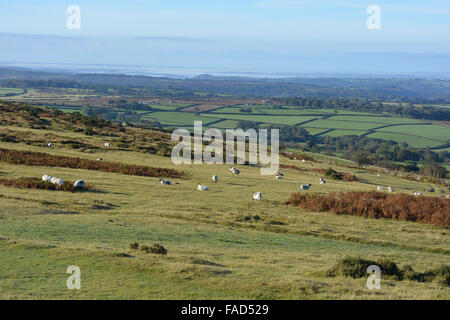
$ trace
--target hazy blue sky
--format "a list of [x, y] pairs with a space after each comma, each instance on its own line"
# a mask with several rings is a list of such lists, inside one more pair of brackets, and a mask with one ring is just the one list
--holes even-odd
[[[70, 1], [40, 0], [0, 0], [0, 54], [0, 61], [34, 62], [142, 64], [157, 66], [183, 66], [207, 68], [215, 67], [229, 70], [245, 68], [300, 72], [374, 72], [399, 72], [450, 71], [450, 0], [377, 0], [371, 1], [341, 0], [196, 0], [192, 1], [170, 0], [74, 0]], [[67, 15], [66, 8], [73, 3], [81, 8], [81, 30], [68, 30], [66, 26]], [[381, 30], [367, 30], [367, 7], [374, 4], [381, 8]], [[42, 37], [28, 35], [47, 35]]]

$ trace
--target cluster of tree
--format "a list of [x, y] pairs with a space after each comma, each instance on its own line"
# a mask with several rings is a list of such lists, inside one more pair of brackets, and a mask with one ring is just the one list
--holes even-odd
[[11, 88], [48, 88], [71, 89], [75, 89], [90, 90], [92, 93], [108, 95], [112, 93], [122, 95], [127, 95], [139, 98], [159, 96], [157, 97], [168, 97], [191, 98], [197, 96], [193, 91], [183, 90], [174, 89], [168, 90], [157, 88], [138, 86], [130, 86], [118, 84], [115, 85], [98, 83], [88, 83], [71, 80], [60, 80], [56, 79], [48, 80], [33, 80], [11, 79], [0, 82], [0, 86]]
[[97, 127], [101, 128], [106, 126], [110, 126], [112, 124], [107, 120], [84, 115], [79, 112], [74, 112], [69, 115], [69, 116], [68, 120], [74, 123], [78, 122], [78, 121], [82, 123], [87, 127], [88, 127], [92, 128]]
[[[365, 79], [345, 78], [292, 78], [278, 79], [201, 76], [191, 79], [179, 79], [162, 77], [139, 76], [112, 74], [79, 74], [47, 73], [25, 70], [15, 70], [0, 68], [0, 77], [7, 86], [12, 85], [19, 87], [30, 86], [67, 87], [71, 81], [73, 88], [82, 88], [90, 86], [98, 92], [110, 92], [110, 89], [132, 92], [136, 95], [148, 94], [153, 91], [161, 95], [174, 96], [193, 96], [197, 92], [201, 92], [207, 96], [220, 95], [247, 97], [288, 97], [293, 96], [335, 98], [339, 97], [354, 98], [378, 98], [386, 100], [417, 99], [432, 99], [436, 101], [449, 102], [450, 98], [449, 90], [450, 86], [450, 81], [442, 80], [407, 79], [383, 79], [369, 78]], [[43, 82], [24, 82], [18, 86], [20, 79], [27, 81], [45, 81]]]
[[371, 112], [379, 114], [384, 114], [399, 117], [418, 119], [436, 120], [445, 121], [450, 121], [450, 109], [428, 106], [417, 106], [413, 103], [429, 103], [431, 102], [423, 99], [411, 99], [407, 102], [383, 103], [380, 101], [370, 101], [367, 99], [357, 99], [351, 98], [347, 99], [341, 98], [329, 98], [329, 99], [313, 97], [291, 97], [287, 98], [280, 98], [272, 99], [272, 103], [280, 105], [281, 104], [293, 106], [302, 106], [311, 107], [319, 109], [324, 108], [331, 109], [339, 109], [363, 112]]
[[[301, 127], [297, 126], [285, 126], [283, 127], [269, 127], [269, 129], [279, 129], [280, 140], [284, 147], [300, 148], [315, 152], [322, 152], [333, 155], [338, 155], [347, 159], [353, 160], [361, 165], [366, 164], [371, 164], [394, 170], [415, 171], [421, 171], [423, 174], [435, 177], [445, 177], [447, 171], [437, 163], [450, 163], [450, 152], [446, 151], [440, 152], [434, 152], [430, 150], [413, 148], [404, 143], [399, 144], [397, 142], [367, 137], [355, 136], [341, 136], [337, 137], [327, 136], [320, 137], [311, 135], [308, 131]], [[258, 123], [247, 121], [238, 121], [238, 127], [246, 130], [250, 128], [258, 128]], [[427, 165], [419, 169], [417, 162], [427, 163]]]
[[240, 107], [239, 112], [251, 113], [252, 112], [252, 108], [248, 107], [244, 107], [246, 108], [241, 108]]
[[124, 109], [130, 111], [138, 110], [145, 111], [150, 111], [154, 110], [153, 108], [146, 104], [144, 104], [140, 102], [135, 102], [137, 101], [130, 102], [125, 99], [121, 99], [119, 100], [112, 100], [108, 101], [109, 105], [115, 108]]

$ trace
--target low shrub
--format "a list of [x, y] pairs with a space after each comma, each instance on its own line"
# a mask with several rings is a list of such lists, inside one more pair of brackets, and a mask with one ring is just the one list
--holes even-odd
[[141, 247], [140, 245], [140, 250], [148, 254], [149, 253], [151, 252], [150, 247], [146, 245], [142, 245]]
[[131, 243], [130, 242], [129, 247], [130, 249], [135, 250], [139, 249], [139, 243], [135, 242]]
[[356, 176], [351, 174], [338, 172], [331, 168], [330, 168], [325, 172], [325, 176], [330, 179], [337, 180], [344, 180], [352, 182], [357, 180]]
[[167, 250], [161, 245], [158, 244], [154, 244], [154, 245], [150, 247], [146, 245], [141, 246], [140, 249], [142, 251], [148, 254], [150, 253], [157, 254], [165, 255], [167, 254]]
[[154, 244], [150, 249], [151, 253], [156, 254], [167, 255], [167, 251], [162, 245], [158, 244]]
[[346, 277], [359, 278], [363, 277], [367, 275], [367, 268], [371, 265], [377, 264], [373, 261], [366, 260], [356, 257], [346, 257], [346, 258], [339, 260], [337, 264], [334, 267], [327, 271], [327, 276], [334, 276], [341, 275]]
[[337, 262], [332, 268], [326, 271], [326, 276], [331, 277], [340, 276], [356, 278], [360, 278], [368, 276], [367, 269], [371, 264], [380, 267], [382, 278], [390, 278], [401, 281], [402, 280], [408, 280], [422, 282], [430, 282], [434, 281], [443, 286], [450, 286], [450, 266], [445, 265], [432, 270], [421, 273], [417, 272], [410, 266], [406, 266], [401, 269], [399, 269], [396, 263], [388, 259], [384, 259], [376, 261], [366, 260], [359, 257], [345, 257]]
[[121, 164], [123, 163], [102, 162], [91, 160], [72, 157], [51, 155], [44, 153], [20, 151], [4, 149], [0, 149], [0, 161], [17, 165], [61, 167], [76, 169], [95, 170], [104, 172], [125, 174], [130, 175], [154, 177], [161, 177], [180, 178], [184, 176], [184, 173], [173, 169]]
[[440, 284], [444, 286], [450, 286], [450, 266], [442, 266], [440, 267], [435, 269], [431, 271], [434, 275], [434, 280]]
[[7, 187], [11, 187], [29, 189], [38, 189], [58, 191], [65, 191], [72, 192], [81, 191], [85, 191], [89, 190], [89, 185], [82, 189], [74, 187], [74, 183], [70, 181], [65, 181], [63, 185], [59, 185], [50, 183], [37, 178], [29, 178], [23, 177], [25, 178], [11, 179], [6, 179], [4, 178], [0, 179], [0, 184]]
[[292, 194], [285, 204], [287, 205], [299, 207], [306, 210], [312, 211], [331, 212], [337, 214], [342, 214], [360, 216], [376, 219], [385, 218], [396, 220], [403, 220], [436, 225], [446, 227], [450, 227], [450, 200], [438, 197], [416, 197], [412, 195], [400, 194], [391, 194], [376, 192], [362, 192], [332, 193], [325, 195], [310, 194], [297, 192]]

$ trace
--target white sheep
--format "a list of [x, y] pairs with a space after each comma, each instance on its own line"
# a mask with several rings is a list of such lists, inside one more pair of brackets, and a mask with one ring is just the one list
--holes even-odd
[[418, 192], [414, 191], [413, 195], [416, 196], [423, 196], [423, 193], [422, 192]]
[[198, 184], [198, 190], [201, 191], [208, 191], [209, 189], [208, 187], [200, 184]]
[[97, 162], [102, 162], [104, 160], [101, 158], [96, 159]]
[[381, 191], [385, 189], [383, 188], [385, 187], [379, 186], [378, 185], [377, 190]]
[[54, 144], [50, 142], [49, 144], [48, 142], [48, 147], [50, 147], [50, 148], [54, 147]]
[[163, 185], [172, 185], [171, 181], [167, 180], [159, 179], [160, 184]]
[[252, 199], [256, 201], [261, 201], [262, 199], [262, 194], [261, 192], [257, 192], [253, 195]]
[[306, 160], [304, 159], [302, 159], [302, 163], [306, 163]]
[[54, 177], [51, 177], [50, 182], [53, 184], [55, 184], [58, 178]]
[[212, 177], [213, 182], [216, 183], [218, 182], [218, 175], [216, 174], [215, 173]]
[[300, 187], [300, 189], [306, 191], [310, 189], [311, 185], [312, 184], [308, 184], [306, 185], [302, 184]]
[[281, 175], [276, 175], [275, 179], [279, 180], [283, 180], [283, 176]]
[[392, 188], [394, 187], [388, 187], [388, 191], [390, 192], [394, 192], [396, 191]]
[[276, 176], [280, 176], [284, 177], [284, 174], [279, 172], [278, 173], [277, 171]]
[[62, 179], [58, 178], [54, 178], [54, 179], [52, 183], [60, 186], [64, 185], [64, 181]]
[[230, 167], [229, 169], [232, 174], [234, 175], [238, 175], [240, 174], [240, 170], [237, 169], [233, 167]]
[[85, 184], [84, 180], [78, 180], [74, 183], [73, 187], [74, 185], [74, 188], [83, 189], [85, 188]]
[[326, 184], [326, 181], [322, 178], [320, 178], [320, 184]]
[[108, 143], [104, 143], [104, 145], [107, 149], [108, 148], [110, 147], [110, 143], [106, 142]]
[[43, 175], [42, 180], [46, 182], [50, 182], [53, 177], [52, 177], [48, 175]]
[[449, 199], [450, 199], [450, 195], [447, 195], [446, 198]]

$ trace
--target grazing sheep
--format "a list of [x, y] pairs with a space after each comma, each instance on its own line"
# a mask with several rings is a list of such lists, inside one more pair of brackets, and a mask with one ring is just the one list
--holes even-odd
[[50, 148], [54, 147], [54, 144], [50, 142], [49, 144], [48, 142], [48, 147], [50, 147]]
[[84, 180], [78, 180], [74, 183], [73, 187], [74, 185], [74, 188], [83, 189], [85, 188], [85, 184]]
[[276, 176], [279, 176], [284, 177], [284, 174], [279, 172], [278, 173], [277, 171]]
[[229, 169], [232, 174], [234, 175], [238, 175], [240, 174], [240, 170], [237, 169], [233, 167], [230, 167]]
[[395, 192], [394, 188], [392, 187], [388, 187], [388, 191], [391, 192]]
[[322, 178], [320, 178], [320, 184], [326, 184], [326, 181]]
[[302, 163], [306, 163], [306, 160], [304, 159], [302, 159]]
[[382, 175], [378, 174], [377, 173], [377, 177], [380, 177]]
[[104, 160], [101, 158], [96, 159], [97, 162], [102, 162]]
[[50, 182], [53, 184], [55, 184], [57, 179], [59, 179], [55, 177], [51, 177]]
[[252, 198], [252, 200], [259, 201], [263, 200], [262, 199], [262, 194], [261, 192], [258, 192], [254, 193], [254, 194]]
[[283, 180], [284, 177], [281, 175], [276, 175], [275, 179], [279, 180]]
[[378, 189], [377, 190], [381, 191], [384, 190], [384, 187], [380, 186], [376, 188]]
[[160, 184], [163, 185], [172, 185], [171, 181], [167, 180], [159, 179]]
[[423, 193], [422, 192], [418, 192], [414, 191], [413, 195], [418, 196], [423, 196]]
[[107, 149], [108, 148], [110, 147], [110, 143], [104, 143], [104, 145]]
[[300, 189], [306, 191], [310, 189], [311, 185], [312, 184], [308, 184], [306, 185], [302, 184], [300, 187]]
[[214, 174], [212, 177], [213, 182], [216, 183], [218, 182], [218, 178], [217, 174]]
[[53, 183], [58, 185], [60, 186], [64, 185], [64, 181], [62, 179], [58, 178], [56, 178]]
[[200, 184], [198, 184], [198, 190], [201, 191], [208, 191], [209, 189], [208, 187]]
[[46, 182], [50, 182], [53, 177], [47, 175], [43, 175], [42, 180]]
[[446, 198], [449, 199], [450, 199], [450, 195], [447, 195]]

